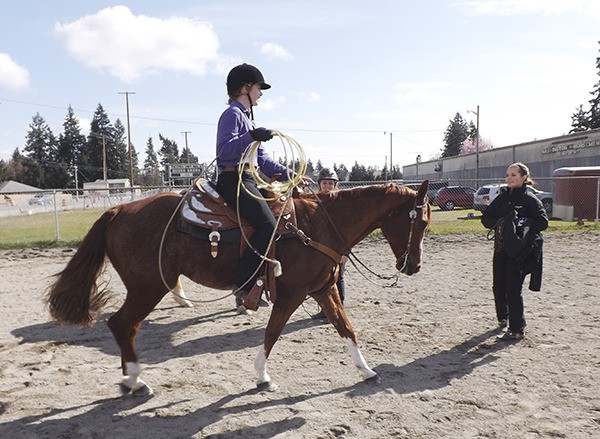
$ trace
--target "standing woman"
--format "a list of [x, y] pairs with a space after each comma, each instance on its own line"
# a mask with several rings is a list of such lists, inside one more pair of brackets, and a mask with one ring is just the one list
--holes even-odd
[[[541, 276], [541, 232], [548, 227], [548, 218], [540, 200], [526, 188], [533, 183], [528, 167], [519, 162], [510, 165], [507, 170], [506, 179], [507, 188], [500, 193], [483, 213], [482, 222], [487, 229], [495, 229], [495, 239], [493, 261], [493, 289], [497, 319], [502, 330], [507, 330], [500, 337], [506, 340], [522, 340], [526, 326], [522, 290], [525, 275], [532, 271], [531, 266], [539, 267], [539, 276]], [[508, 232], [516, 228], [527, 229], [526, 244], [517, 256], [508, 245]], [[530, 289], [539, 288], [530, 285]], [[535, 257], [537, 262], [531, 262]], [[507, 225], [513, 228], [508, 230]]]
[[[264, 256], [276, 226], [276, 220], [269, 207], [256, 185], [254, 178], [249, 170], [244, 170], [240, 178], [238, 167], [246, 151], [255, 141], [264, 142], [272, 139], [273, 135], [271, 131], [265, 128], [256, 128], [253, 119], [253, 107], [257, 105], [263, 91], [272, 87], [265, 82], [261, 72], [254, 65], [242, 64], [233, 68], [229, 73], [227, 79], [227, 90], [229, 97], [228, 107], [220, 117], [217, 130], [216, 152], [219, 175], [217, 182], [217, 190], [232, 207], [239, 206], [240, 216], [250, 222], [255, 229], [241, 258], [235, 281], [236, 291], [236, 303], [239, 313], [248, 312], [241, 303], [255, 285], [260, 272], [258, 268]], [[264, 146], [260, 143], [255, 155], [257, 162], [253, 165], [260, 167], [260, 171], [269, 178], [278, 173], [285, 179], [288, 175], [294, 175], [293, 171], [273, 160], [267, 153]], [[249, 169], [250, 163], [245, 162], [244, 168]], [[258, 304], [266, 306], [266, 302], [261, 300]], [[303, 181], [312, 181], [303, 176]]]

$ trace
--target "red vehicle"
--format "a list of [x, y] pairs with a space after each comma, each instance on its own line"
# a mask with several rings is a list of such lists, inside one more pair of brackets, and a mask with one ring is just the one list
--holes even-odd
[[456, 207], [467, 208], [472, 208], [473, 206], [474, 195], [476, 190], [470, 187], [454, 186], [447, 186], [439, 189], [431, 202], [432, 205], [439, 206], [441, 210], [452, 210]]

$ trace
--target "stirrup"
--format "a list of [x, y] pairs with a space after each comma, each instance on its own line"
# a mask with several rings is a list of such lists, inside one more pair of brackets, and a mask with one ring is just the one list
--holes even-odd
[[260, 276], [256, 281], [252, 288], [243, 301], [242, 305], [249, 310], [256, 311], [258, 308], [261, 301], [260, 305], [269, 304], [260, 298], [266, 286], [266, 279], [264, 276]]

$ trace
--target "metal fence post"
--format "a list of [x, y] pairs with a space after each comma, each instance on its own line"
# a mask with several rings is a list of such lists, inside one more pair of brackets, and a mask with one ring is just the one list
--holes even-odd
[[60, 227], [58, 215], [57, 196], [57, 192], [55, 189], [53, 192], [53, 196], [54, 216], [55, 224], [56, 236], [56, 240], [57, 242], [61, 240], [60, 235]]

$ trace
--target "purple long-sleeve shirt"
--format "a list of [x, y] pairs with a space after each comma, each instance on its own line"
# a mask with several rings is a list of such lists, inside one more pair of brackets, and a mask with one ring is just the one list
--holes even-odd
[[[218, 122], [216, 151], [217, 157], [217, 166], [221, 167], [237, 166], [247, 148], [252, 144], [253, 140], [249, 131], [254, 128], [254, 124], [250, 117], [250, 110], [246, 108], [238, 101], [233, 101], [227, 109], [222, 114]], [[283, 180], [287, 179], [287, 175], [288, 169], [271, 158], [266, 151], [262, 143], [256, 151], [257, 164], [263, 173], [271, 178], [275, 173], [281, 173]]]

